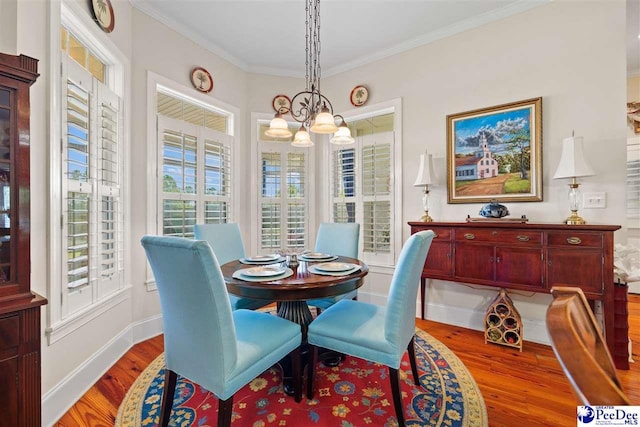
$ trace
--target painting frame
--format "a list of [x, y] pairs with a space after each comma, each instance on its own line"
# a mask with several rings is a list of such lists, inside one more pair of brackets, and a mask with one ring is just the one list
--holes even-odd
[[542, 97], [538, 97], [500, 105], [447, 115], [447, 182], [448, 204], [475, 203], [488, 203], [494, 200], [501, 202], [539, 202], [543, 200], [542, 176]]

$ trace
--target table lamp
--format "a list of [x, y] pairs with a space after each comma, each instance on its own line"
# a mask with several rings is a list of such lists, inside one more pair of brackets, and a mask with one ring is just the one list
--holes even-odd
[[420, 220], [423, 222], [432, 222], [433, 220], [430, 216], [428, 210], [429, 184], [430, 185], [435, 183], [435, 178], [433, 174], [433, 161], [431, 155], [421, 154], [420, 157], [420, 163], [418, 173], [415, 181], [413, 185], [417, 187], [424, 187], [424, 191], [422, 201], [425, 213]]
[[571, 178], [571, 183], [569, 183], [569, 200], [571, 215], [563, 222], [569, 225], [578, 225], [587, 223], [584, 219], [579, 216], [577, 212], [581, 202], [581, 195], [577, 178], [596, 175], [585, 159], [583, 149], [583, 137], [574, 137], [572, 133], [572, 137], [565, 138], [563, 141], [561, 158], [553, 179]]

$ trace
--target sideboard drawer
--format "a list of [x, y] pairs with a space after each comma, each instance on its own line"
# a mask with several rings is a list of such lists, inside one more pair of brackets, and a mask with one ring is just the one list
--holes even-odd
[[432, 229], [435, 234], [434, 240], [449, 241], [451, 240], [452, 234], [453, 234], [451, 229], [449, 228], [440, 228], [434, 227]]
[[494, 230], [478, 228], [478, 229], [469, 228], [462, 230], [457, 230], [456, 235], [456, 241], [467, 242], [486, 242], [504, 244], [533, 245], [542, 245], [542, 232], [538, 231], [516, 230]]
[[593, 247], [598, 248], [602, 247], [603, 238], [601, 233], [589, 233], [568, 231], [566, 232], [562, 231], [554, 232], [548, 232], [547, 237], [548, 245], [557, 246], [584, 247]]

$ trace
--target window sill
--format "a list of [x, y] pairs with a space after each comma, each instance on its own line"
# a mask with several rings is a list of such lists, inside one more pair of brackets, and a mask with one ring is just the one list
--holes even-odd
[[45, 331], [47, 338], [48, 346], [53, 344], [111, 309], [131, 297], [131, 285], [115, 292], [96, 304], [89, 306], [67, 318], [58, 322], [47, 328]]

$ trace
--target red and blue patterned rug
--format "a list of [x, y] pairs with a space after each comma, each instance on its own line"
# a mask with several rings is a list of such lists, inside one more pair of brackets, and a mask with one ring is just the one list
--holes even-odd
[[[320, 426], [324, 427], [379, 426], [397, 426], [387, 367], [348, 356], [338, 367], [327, 367], [320, 363], [316, 371], [315, 399], [309, 401], [305, 396], [299, 404], [291, 397], [284, 394], [281, 384], [281, 369], [273, 366], [236, 393], [234, 399], [232, 425], [252, 427], [273, 426]], [[477, 384], [461, 361], [444, 345], [424, 331], [416, 329], [416, 355], [421, 387], [415, 386], [406, 352], [401, 365], [401, 388], [405, 410], [406, 425], [410, 427], [426, 426], [471, 427], [488, 425], [485, 405]], [[164, 358], [161, 354], [140, 375], [123, 400], [116, 418], [115, 427], [150, 427], [157, 426], [164, 380]], [[176, 396], [169, 425], [179, 427], [204, 427], [217, 425], [217, 400], [213, 394], [179, 375], [176, 390]]]

